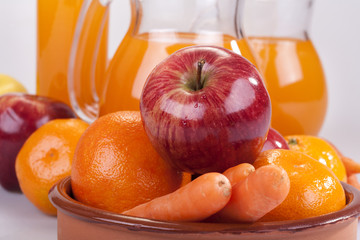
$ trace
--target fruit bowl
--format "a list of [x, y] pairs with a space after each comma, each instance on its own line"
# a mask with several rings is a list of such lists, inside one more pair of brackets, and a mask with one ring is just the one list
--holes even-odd
[[347, 205], [339, 211], [321, 216], [306, 219], [291, 221], [265, 222], [258, 222], [251, 224], [200, 223], [186, 223], [158, 221], [113, 213], [85, 205], [77, 201], [72, 197], [71, 188], [71, 178], [67, 177], [56, 184], [51, 190], [49, 194], [50, 201], [58, 210], [58, 240], [87, 239], [87, 240], [98, 239], [140, 239], [144, 240], [151, 239], [176, 239], [195, 240], [208, 239], [212, 240], [217, 239], [228, 240], [232, 239], [243, 240], [261, 239], [274, 240], [289, 239], [296, 240], [300, 239], [323, 240], [323, 239], [332, 240], [344, 239], [351, 240], [356, 240], [358, 220], [360, 212], [360, 192], [353, 187], [345, 183], [342, 183], [346, 193]]

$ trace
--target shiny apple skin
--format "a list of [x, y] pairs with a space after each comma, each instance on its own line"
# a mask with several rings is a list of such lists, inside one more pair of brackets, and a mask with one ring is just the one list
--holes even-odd
[[20, 191], [19, 183], [18, 182], [15, 171], [15, 163], [16, 157], [22, 146], [27, 139], [34, 131], [47, 122], [53, 119], [60, 118], [75, 118], [76, 116], [70, 107], [63, 103], [49, 98], [37, 96], [29, 94], [15, 94], [0, 95], [0, 183], [3, 188], [9, 191]]
[[262, 151], [264, 151], [272, 149], [289, 149], [288, 143], [287, 142], [281, 134], [276, 130], [270, 127], [265, 143], [264, 143]]
[[[237, 54], [227, 49], [211, 46], [193, 46], [179, 50], [156, 66], [149, 76], [145, 84], [140, 101], [140, 110], [145, 130], [154, 147], [162, 157], [179, 170], [196, 174], [201, 174], [214, 171], [222, 172], [228, 168], [244, 162], [252, 163], [261, 151], [270, 125], [271, 111], [271, 106], [269, 95], [257, 70], [249, 61]], [[206, 82], [201, 90], [194, 91], [187, 86], [187, 82], [196, 79], [198, 61], [205, 59], [205, 64], [202, 70], [202, 75]]]

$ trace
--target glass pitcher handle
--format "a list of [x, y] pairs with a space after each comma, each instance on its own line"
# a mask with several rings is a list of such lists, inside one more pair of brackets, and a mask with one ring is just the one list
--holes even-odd
[[[70, 55], [68, 69], [68, 89], [71, 106], [79, 117], [83, 120], [89, 123], [93, 122], [99, 115], [99, 98], [96, 86], [98, 59], [100, 46], [104, 40], [103, 37], [104, 30], [107, 22], [109, 10], [109, 5], [112, 0], [84, 0], [79, 15], [74, 34]], [[106, 58], [107, 54], [105, 52], [105, 59], [103, 59], [103, 72], [105, 72], [107, 59]], [[104, 52], [108, 51], [105, 46]], [[103, 81], [104, 77], [101, 78]]]

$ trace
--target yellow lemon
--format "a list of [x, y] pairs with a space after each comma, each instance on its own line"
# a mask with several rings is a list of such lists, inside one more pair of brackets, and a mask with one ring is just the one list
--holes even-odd
[[7, 75], [1, 74], [0, 75], [0, 95], [13, 92], [21, 92], [26, 93], [27, 91], [25, 87], [19, 82], [15, 79]]

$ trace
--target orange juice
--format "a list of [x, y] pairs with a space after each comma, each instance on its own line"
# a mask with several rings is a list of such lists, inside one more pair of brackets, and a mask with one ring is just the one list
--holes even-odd
[[250, 37], [249, 42], [255, 54], [260, 72], [263, 74], [272, 103], [272, 127], [276, 129], [284, 135], [293, 134], [306, 134], [315, 135], [319, 132], [326, 114], [327, 104], [327, 92], [325, 78], [321, 63], [312, 43], [310, 40], [304, 40], [280, 38]]
[[139, 101], [144, 84], [151, 71], [158, 63], [177, 50], [188, 46], [201, 44], [204, 45], [215, 45], [224, 47], [240, 54], [253, 63], [255, 63], [251, 52], [245, 40], [239, 40], [234, 37], [220, 33], [195, 34], [191, 33], [165, 32], [157, 32], [145, 33], [134, 36], [129, 32], [124, 38], [113, 58], [108, 70], [106, 82], [107, 82], [103, 96], [100, 97], [100, 115], [120, 110], [139, 110]]
[[[51, 97], [64, 102], [70, 105], [68, 93], [67, 77], [70, 52], [73, 41], [74, 33], [79, 14], [84, 0], [37, 0], [38, 15], [37, 50], [37, 87], [36, 91], [38, 95]], [[97, 65], [96, 79], [98, 86], [105, 71], [107, 44], [105, 38], [101, 43]], [[89, 58], [88, 57], [89, 64], [84, 65], [90, 67], [92, 53], [96, 50], [90, 46], [87, 50]], [[92, 2], [91, 8], [96, 9], [97, 0]], [[89, 39], [97, 39], [97, 34], [95, 31]], [[90, 69], [82, 69], [84, 72], [91, 73]], [[90, 84], [88, 79], [80, 84], [86, 83]]]

